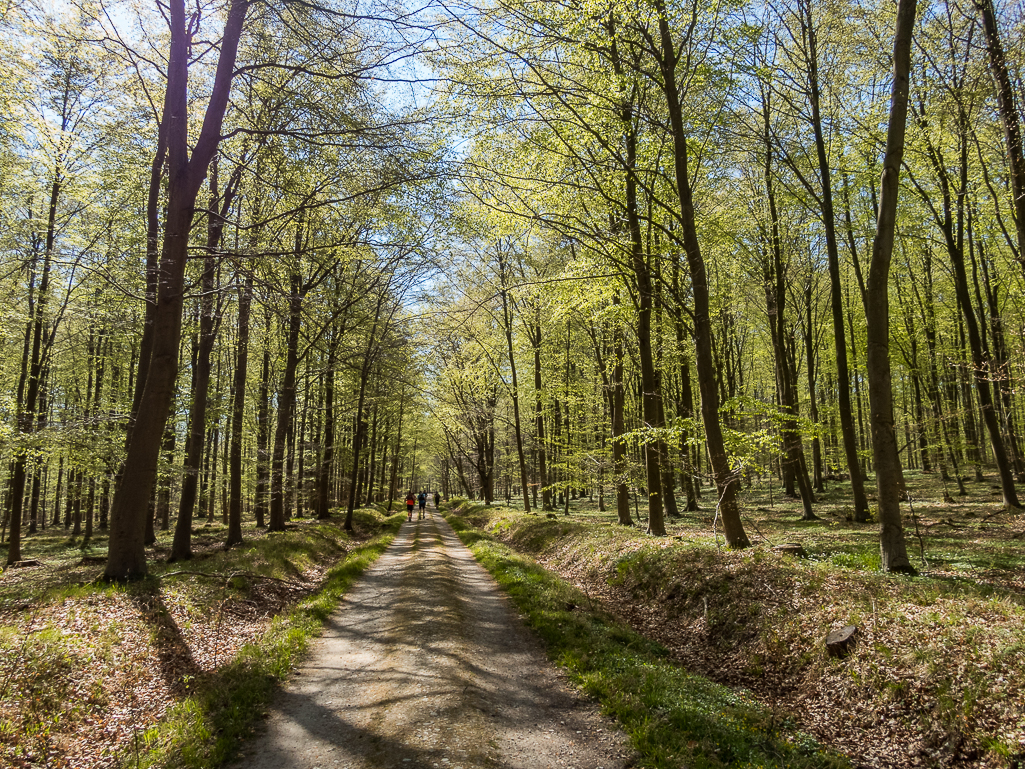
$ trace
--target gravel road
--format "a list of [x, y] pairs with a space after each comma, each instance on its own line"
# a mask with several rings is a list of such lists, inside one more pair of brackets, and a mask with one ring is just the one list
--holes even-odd
[[303, 667], [277, 696], [259, 735], [246, 744], [236, 766], [257, 769], [414, 769], [438, 767], [442, 769], [536, 769], [551, 767], [621, 769], [629, 762], [624, 737], [592, 705], [567, 686], [492, 580], [436, 512], [405, 524], [394, 542], [341, 603]]

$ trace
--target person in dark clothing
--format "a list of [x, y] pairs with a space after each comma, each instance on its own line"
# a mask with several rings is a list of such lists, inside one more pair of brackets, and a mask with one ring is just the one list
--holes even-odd
[[406, 500], [407, 510], [407, 520], [411, 522], [414, 506], [416, 503], [416, 499], [411, 490], [407, 494]]
[[418, 496], [417, 499], [419, 507], [419, 518], [421, 519], [425, 517], [425, 510], [427, 498], [426, 492], [422, 490]]
[[435, 491], [434, 496], [434, 504], [436, 509], [440, 509], [441, 496], [439, 491]]

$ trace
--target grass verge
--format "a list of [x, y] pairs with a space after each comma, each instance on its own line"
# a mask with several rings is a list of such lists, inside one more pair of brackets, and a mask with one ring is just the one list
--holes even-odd
[[[971, 531], [957, 545], [964, 570], [929, 555], [930, 570], [913, 579], [878, 571], [878, 543], [868, 559], [868, 530], [837, 518], [797, 532], [784, 516], [758, 521], [758, 532], [802, 544], [809, 557], [796, 558], [771, 550], [772, 539], [741, 551], [719, 549], [697, 513], [674, 521], [668, 537], [651, 537], [640, 528], [609, 525], [609, 515], [579, 503], [572, 515], [538, 516], [500, 507], [456, 506], [468, 522], [556, 573], [647, 638], [664, 646], [679, 665], [730, 687], [741, 688], [783, 712], [794, 714], [804, 729], [860, 765], [892, 769], [923, 765], [940, 769], [1023, 769], [1025, 763], [1025, 594], [1021, 559], [980, 570], [978, 563], [1014, 541], [1024, 520], [1008, 511], [991, 512], [984, 532], [982, 509], [965, 509], [959, 518], [929, 523], [935, 528]], [[829, 630], [848, 625], [857, 626], [855, 646], [843, 659], [829, 656], [823, 642]], [[926, 552], [937, 553], [950, 535], [928, 539]]]
[[671, 662], [668, 651], [593, 607], [581, 591], [479, 529], [471, 528], [458, 514], [446, 517], [480, 563], [485, 566], [514, 601], [528, 623], [543, 639], [552, 658], [569, 672], [572, 681], [601, 703], [602, 707], [623, 726], [639, 756], [640, 765], [657, 768], [784, 767], [796, 769], [849, 767], [846, 759], [826, 751], [817, 742], [795, 729], [794, 725], [741, 693], [686, 672]]
[[157, 766], [172, 769], [206, 769], [223, 765], [234, 756], [241, 740], [252, 731], [255, 721], [264, 713], [276, 686], [294, 669], [342, 597], [366, 568], [378, 558], [392, 541], [401, 523], [401, 516], [392, 516], [385, 520], [382, 533], [350, 551], [342, 561], [327, 571], [321, 588], [289, 611], [276, 617], [268, 630], [257, 642], [243, 647], [232, 662], [192, 687], [192, 693], [172, 706], [163, 721], [144, 734], [142, 753], [131, 757], [126, 766], [151, 767]]

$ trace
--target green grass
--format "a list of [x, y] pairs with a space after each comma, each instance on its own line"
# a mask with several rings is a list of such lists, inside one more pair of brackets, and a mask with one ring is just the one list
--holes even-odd
[[[585, 500], [573, 500], [569, 518], [560, 514], [554, 520], [499, 507], [456, 507], [466, 520], [513, 548], [603, 595], [609, 586], [613, 606], [637, 606], [647, 618], [645, 633], [673, 647], [732, 685], [738, 680], [765, 699], [794, 688], [843, 694], [843, 699], [824, 698], [820, 730], [846, 713], [848, 722], [869, 737], [878, 734], [873, 725], [886, 719], [902, 728], [901, 748], [917, 738], [936, 760], [971, 763], [987, 759], [1002, 767], [1002, 757], [1025, 755], [1025, 589], [1025, 553], [1020, 546], [1023, 515], [977, 499], [951, 503], [927, 496], [937, 488], [936, 479], [909, 474], [928, 567], [916, 578], [880, 572], [877, 525], [854, 524], [825, 500], [816, 507], [824, 521], [798, 527], [796, 505], [745, 506], [745, 522], [756, 546], [737, 552], [715, 545], [707, 515], [698, 511], [667, 522], [670, 537], [648, 537], [641, 526], [616, 526], [611, 512], [600, 512]], [[827, 657], [823, 642], [827, 630], [847, 624], [859, 626], [859, 645], [851, 656], [841, 661]], [[800, 560], [771, 553], [769, 545], [799, 541], [810, 556]], [[917, 565], [919, 543], [909, 520], [909, 548]], [[891, 748], [883, 734], [875, 751]]]
[[[248, 734], [269, 703], [275, 689], [296, 666], [344, 594], [369, 565], [375, 561], [390, 543], [401, 524], [401, 516], [393, 515], [382, 522], [380, 534], [364, 544], [352, 549], [342, 561], [328, 571], [322, 587], [287, 613], [274, 619], [268, 631], [257, 643], [243, 647], [233, 662], [208, 679], [195, 683], [189, 696], [176, 703], [162, 723], [145, 733], [143, 755], [130, 757], [129, 765], [143, 767], [157, 766], [178, 769], [205, 769], [222, 765], [234, 757], [240, 741]], [[273, 557], [283, 557], [295, 549], [283, 544], [261, 553], [267, 560], [262, 567], [272, 570]]]
[[[508, 592], [531, 627], [542, 637], [553, 659], [568, 670], [573, 681], [594, 698], [623, 726], [643, 766], [658, 768], [712, 769], [719, 767], [782, 767], [805, 769], [849, 766], [844, 758], [828, 752], [789, 723], [744, 694], [686, 672], [671, 662], [667, 650], [590, 606], [588, 596], [484, 532], [468, 526], [458, 515], [447, 518], [470, 550]], [[540, 525], [532, 545], [559, 535], [559, 521]], [[473, 510], [462, 510], [473, 521]]]
[[[210, 673], [183, 676], [179, 696], [158, 725], [137, 734], [136, 744], [108, 746], [121, 753], [123, 766], [216, 767], [225, 763], [265, 709], [276, 687], [297, 664], [344, 592], [389, 543], [401, 524], [401, 517], [363, 508], [355, 513], [356, 538], [343, 531], [339, 521], [294, 520], [285, 532], [269, 534], [250, 525], [245, 531], [245, 544], [227, 551], [222, 548], [227, 528], [218, 523], [196, 526], [193, 538], [195, 557], [186, 563], [166, 564], [171, 532], [159, 532], [157, 544], [147, 551], [150, 573], [145, 579], [121, 585], [102, 582], [103, 562], [82, 560], [83, 555], [105, 555], [105, 541], [96, 537], [87, 550], [58, 529], [25, 538], [28, 555], [43, 561], [44, 566], [9, 570], [0, 577], [0, 605], [16, 608], [7, 624], [0, 621], [0, 761], [49, 757], [65, 737], [73, 737], [83, 718], [102, 719], [107, 705], [125, 695], [124, 690], [110, 691], [104, 673], [112, 663], [110, 651], [129, 632], [139, 633], [107, 615], [93, 614], [88, 607], [106, 606], [116, 593], [129, 599], [142, 621], [150, 648], [157, 649], [167, 642], [182, 644], [164, 601], [170, 599], [200, 621], [212, 623], [227, 602], [264, 602], [265, 610], [280, 612], [257, 642], [241, 648], [232, 660]], [[90, 618], [78, 632], [49, 626], [52, 608]]]

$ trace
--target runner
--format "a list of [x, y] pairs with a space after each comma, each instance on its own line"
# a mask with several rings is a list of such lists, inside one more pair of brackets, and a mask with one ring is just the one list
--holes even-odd
[[407, 510], [407, 520], [411, 522], [414, 506], [416, 503], [416, 499], [411, 490], [407, 494], [406, 500]]
[[440, 492], [436, 490], [434, 493], [434, 505], [436, 510], [440, 510], [440, 506], [441, 498]]
[[421, 519], [425, 518], [425, 510], [427, 499], [426, 491], [422, 490], [421, 491], [417, 498], [418, 503], [419, 507], [419, 518]]

